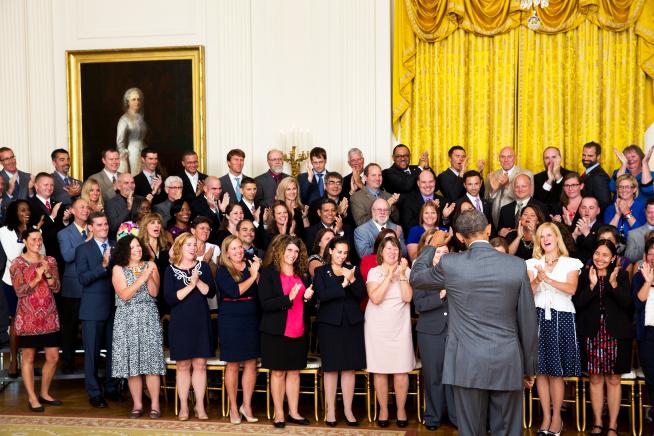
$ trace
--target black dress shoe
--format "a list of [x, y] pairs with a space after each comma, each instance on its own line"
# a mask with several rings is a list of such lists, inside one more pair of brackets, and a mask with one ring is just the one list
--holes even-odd
[[273, 422], [274, 427], [277, 428], [285, 428], [285, 421], [281, 421], [277, 422]]
[[399, 420], [399, 418], [396, 422], [397, 426], [400, 428], [406, 428], [408, 425], [408, 420]]
[[325, 421], [326, 425], [330, 427], [336, 427], [337, 423], [337, 421], [335, 420], [333, 421]]
[[377, 422], [378, 426], [382, 428], [385, 428], [389, 426], [389, 421], [388, 419], [384, 420], [379, 420], [378, 418]]
[[53, 406], [59, 406], [63, 404], [61, 400], [54, 399], [52, 400], [48, 400], [40, 396], [38, 398], [40, 403]]
[[439, 427], [439, 425], [433, 424], [425, 424], [425, 428], [429, 431], [436, 431]]
[[28, 400], [28, 406], [30, 411], [35, 412], [44, 412], [44, 406], [42, 405], [35, 407], [30, 404]]
[[107, 404], [105, 400], [101, 397], [94, 397], [89, 400], [89, 401], [92, 406], [96, 408], [106, 408]]
[[286, 419], [289, 423], [299, 425], [305, 426], [310, 424], [309, 420], [305, 418], [296, 419], [292, 417], [289, 414]]
[[353, 427], [357, 427], [359, 426], [359, 422], [357, 420], [351, 421], [350, 421], [346, 419], [347, 425]]

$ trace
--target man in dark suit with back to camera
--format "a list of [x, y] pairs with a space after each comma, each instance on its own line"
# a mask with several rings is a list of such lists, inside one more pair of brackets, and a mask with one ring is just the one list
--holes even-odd
[[410, 281], [414, 291], [438, 292], [446, 288], [449, 314], [448, 335], [445, 351], [442, 383], [453, 386], [459, 434], [463, 436], [478, 436], [486, 434], [489, 421], [492, 435], [522, 436], [522, 395], [525, 386], [532, 386], [537, 367], [537, 323], [534, 300], [524, 260], [497, 251], [488, 243], [491, 227], [483, 213], [476, 210], [467, 210], [460, 215], [456, 223], [456, 237], [468, 247], [466, 251], [443, 255], [434, 267], [435, 247], [446, 245], [452, 237], [445, 232], [437, 230], [431, 241], [418, 257], [411, 272]]
[[[98, 408], [106, 408], [107, 404], [104, 398], [119, 399], [118, 386], [118, 380], [111, 377], [111, 357], [114, 309], [114, 291], [111, 278], [110, 252], [113, 246], [108, 238], [109, 224], [106, 216], [101, 212], [94, 212], [89, 215], [88, 226], [93, 235], [91, 239], [76, 248], [75, 265], [82, 288], [79, 317], [82, 322], [84, 352], [85, 388], [92, 406]], [[98, 369], [100, 357], [100, 350], [104, 347], [107, 351], [105, 367], [105, 379], [104, 394], [98, 376]]]
[[257, 186], [257, 191], [255, 203], [261, 205], [265, 208], [269, 208], [274, 201], [278, 184], [284, 178], [289, 176], [283, 172], [283, 165], [284, 163], [282, 150], [272, 149], [267, 152], [267, 159], [269, 170], [255, 178]]
[[394, 163], [390, 167], [383, 170], [383, 189], [392, 194], [398, 193], [402, 194], [406, 194], [417, 190], [416, 182], [419, 174], [425, 169], [429, 168], [429, 155], [426, 151], [421, 154], [418, 165], [410, 165], [411, 155], [409, 148], [403, 144], [399, 144], [394, 147], [392, 156]]

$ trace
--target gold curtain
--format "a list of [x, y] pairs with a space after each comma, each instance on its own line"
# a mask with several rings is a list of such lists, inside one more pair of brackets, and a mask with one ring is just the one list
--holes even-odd
[[421, 150], [429, 150], [436, 158], [432, 163], [439, 171], [447, 167], [446, 150], [457, 143], [467, 148], [473, 160], [486, 159], [491, 169], [496, 169], [498, 151], [503, 146], [512, 145], [517, 149], [519, 164], [535, 169], [540, 169], [542, 148], [554, 144], [562, 150], [566, 167], [577, 169], [580, 158], [580, 144], [594, 139], [604, 145], [603, 163], [608, 169], [617, 165], [612, 148], [641, 143], [646, 122], [654, 121], [654, 89], [645, 75], [654, 76], [654, 0], [551, 0], [546, 12], [537, 11], [543, 25], [538, 33], [526, 28], [526, 21], [531, 14], [520, 11], [518, 0], [396, 0], [395, 11], [393, 79], [393, 128], [401, 141], [411, 146], [415, 159]]

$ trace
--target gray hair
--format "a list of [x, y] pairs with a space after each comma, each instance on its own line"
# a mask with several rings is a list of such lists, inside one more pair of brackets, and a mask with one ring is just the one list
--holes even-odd
[[461, 213], [456, 219], [455, 226], [456, 231], [464, 236], [464, 238], [468, 238], [485, 230], [488, 224], [488, 221], [483, 213], [475, 209], [467, 210]]
[[140, 89], [136, 87], [133, 87], [126, 90], [123, 96], [123, 108], [124, 112], [129, 106], [129, 98], [132, 93], [137, 93], [139, 96], [141, 100], [141, 107], [139, 111], [139, 113], [143, 113], [144, 98], [144, 94], [143, 93]]
[[362, 151], [358, 148], [354, 147], [349, 150], [347, 154], [348, 158], [348, 160], [353, 156], [351, 155], [357, 154], [361, 155], [363, 158], [363, 154]]
[[166, 178], [164, 183], [164, 187], [168, 188], [171, 184], [176, 182], [183, 185], [183, 182], [181, 178], [177, 176], [170, 176]]

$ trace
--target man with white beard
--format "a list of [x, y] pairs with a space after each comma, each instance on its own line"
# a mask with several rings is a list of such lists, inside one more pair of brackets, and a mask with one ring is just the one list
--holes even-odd
[[255, 178], [257, 189], [257, 193], [255, 199], [255, 203], [267, 208], [271, 206], [274, 201], [277, 188], [277, 186], [282, 179], [289, 176], [283, 172], [283, 155], [282, 151], [275, 149], [270, 149], [267, 154], [267, 159], [269, 170]]

